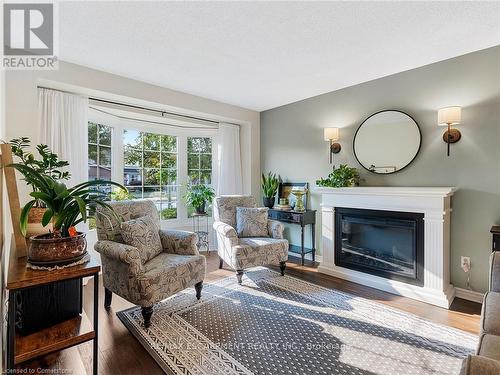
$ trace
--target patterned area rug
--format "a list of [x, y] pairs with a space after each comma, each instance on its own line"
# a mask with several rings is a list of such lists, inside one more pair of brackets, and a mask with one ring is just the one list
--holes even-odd
[[151, 327], [144, 330], [140, 309], [135, 307], [118, 313], [120, 319], [167, 373], [180, 374], [390, 374], [458, 374], [463, 357], [474, 351], [477, 341], [475, 336], [453, 329], [432, 323], [415, 316], [345, 293], [328, 289], [288, 276], [283, 277], [270, 269], [255, 268], [245, 273], [243, 284], [238, 286], [235, 275], [203, 286], [202, 300], [196, 301], [193, 287], [155, 306]]

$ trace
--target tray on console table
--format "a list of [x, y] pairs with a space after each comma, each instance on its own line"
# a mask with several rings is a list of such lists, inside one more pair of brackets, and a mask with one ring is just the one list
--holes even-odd
[[[301, 229], [301, 245], [299, 246], [290, 244], [289, 249], [290, 252], [296, 253], [301, 255], [301, 264], [304, 265], [304, 260], [305, 254], [311, 253], [313, 262], [315, 261], [315, 234], [316, 214], [316, 210], [307, 210], [303, 212], [295, 211], [288, 211], [276, 209], [269, 209], [268, 214], [269, 219], [292, 224], [300, 225]], [[312, 248], [304, 248], [304, 229], [306, 225], [311, 225], [311, 240]]]

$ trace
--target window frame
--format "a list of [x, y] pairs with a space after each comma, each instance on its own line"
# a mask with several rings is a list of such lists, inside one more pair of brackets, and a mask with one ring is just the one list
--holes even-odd
[[161, 223], [165, 223], [169, 226], [188, 227], [192, 226], [192, 220], [188, 215], [187, 207], [182, 198], [186, 192], [186, 188], [188, 183], [188, 166], [187, 137], [198, 137], [211, 138], [212, 142], [212, 187], [217, 186], [216, 164], [218, 159], [218, 150], [216, 144], [218, 129], [214, 128], [193, 128], [192, 124], [186, 123], [184, 127], [174, 125], [150, 123], [145, 121], [120, 118], [120, 117], [102, 112], [90, 107], [88, 121], [100, 123], [112, 127], [112, 139], [111, 143], [112, 153], [112, 181], [123, 184], [124, 158], [125, 146], [123, 142], [123, 136], [124, 130], [135, 130], [162, 135], [177, 136], [177, 175], [178, 193], [177, 218], [173, 219], [161, 219]]

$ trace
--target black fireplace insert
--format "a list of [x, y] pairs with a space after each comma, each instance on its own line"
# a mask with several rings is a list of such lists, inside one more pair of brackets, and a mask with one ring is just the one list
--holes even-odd
[[424, 246], [424, 214], [418, 213], [342, 208], [335, 208], [335, 265], [416, 285], [423, 286]]

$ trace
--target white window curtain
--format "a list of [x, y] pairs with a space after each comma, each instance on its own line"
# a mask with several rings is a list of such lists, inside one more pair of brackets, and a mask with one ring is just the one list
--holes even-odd
[[236, 125], [224, 123], [220, 123], [217, 139], [217, 151], [218, 159], [216, 169], [217, 182], [216, 191], [217, 195], [238, 195], [243, 193], [242, 182], [241, 160], [240, 143], [240, 127]]
[[72, 174], [70, 180], [66, 182], [69, 187], [88, 180], [87, 143], [88, 111], [88, 99], [78, 95], [63, 92], [44, 88], [38, 88], [38, 98], [40, 129], [40, 142], [49, 146], [52, 151], [58, 155], [60, 159], [69, 161], [69, 172]]

